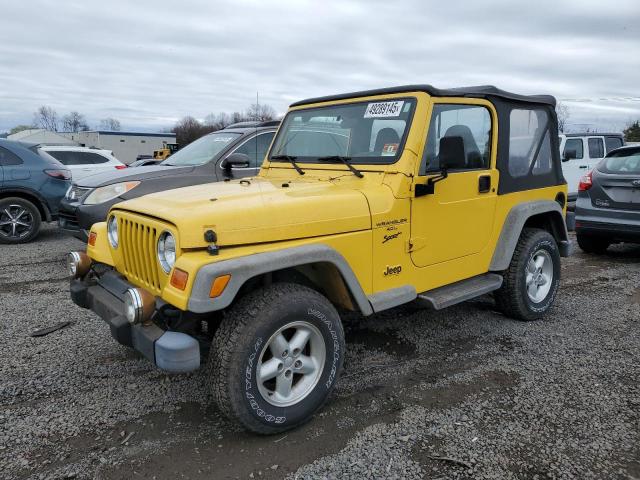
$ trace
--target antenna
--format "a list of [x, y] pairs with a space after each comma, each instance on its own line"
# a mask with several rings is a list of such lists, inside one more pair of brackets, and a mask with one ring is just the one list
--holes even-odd
[[[258, 156], [258, 135], [257, 133], [258, 123], [256, 123], [255, 130], [256, 135], [255, 136], [255, 151], [256, 165], [257, 165], [259, 161]], [[256, 92], [256, 122], [260, 121], [259, 120], [259, 94], [257, 90]], [[261, 162], [260, 165], [261, 167]]]

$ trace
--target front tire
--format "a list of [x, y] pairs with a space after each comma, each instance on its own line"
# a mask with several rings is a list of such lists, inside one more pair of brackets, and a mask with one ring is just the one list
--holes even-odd
[[327, 299], [312, 289], [297, 284], [277, 283], [249, 293], [229, 309], [215, 334], [208, 364], [207, 381], [216, 403], [226, 416], [250, 431], [263, 434], [273, 434], [293, 428], [309, 420], [324, 404], [333, 390], [342, 368], [345, 346], [343, 328], [337, 311]]
[[0, 243], [5, 244], [16, 244], [28, 242], [32, 240], [38, 235], [42, 221], [40, 212], [36, 206], [31, 202], [25, 199], [18, 197], [10, 197], [0, 200]]
[[524, 228], [516, 247], [508, 269], [503, 272], [503, 286], [496, 292], [495, 297], [498, 308], [506, 315], [519, 320], [528, 321], [539, 320], [550, 309], [555, 299], [559, 287], [560, 277], [560, 256], [557, 244], [553, 236], [545, 230], [529, 228]]
[[606, 252], [611, 243], [608, 239], [601, 237], [597, 237], [580, 234], [576, 234], [576, 239], [579, 246], [585, 253], [602, 254]]

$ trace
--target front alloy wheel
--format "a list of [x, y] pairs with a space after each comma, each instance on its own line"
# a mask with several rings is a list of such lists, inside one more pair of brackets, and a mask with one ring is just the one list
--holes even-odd
[[0, 201], [0, 243], [23, 243], [32, 240], [38, 233], [41, 221], [40, 213], [32, 203], [22, 198], [8, 198]]
[[267, 342], [260, 355], [258, 363], [258, 389], [264, 400], [275, 406], [286, 407], [297, 403], [305, 398], [317, 384], [323, 369], [326, 353], [326, 347], [323, 336], [315, 326], [305, 321], [296, 321], [288, 324], [280, 328]]
[[323, 295], [305, 286], [288, 283], [276, 283], [252, 291], [240, 299], [226, 312], [214, 336], [208, 365], [207, 382], [219, 409], [229, 418], [249, 430], [265, 434], [281, 432], [295, 427], [310, 419], [329, 397], [341, 372], [345, 345], [343, 329], [336, 309]]

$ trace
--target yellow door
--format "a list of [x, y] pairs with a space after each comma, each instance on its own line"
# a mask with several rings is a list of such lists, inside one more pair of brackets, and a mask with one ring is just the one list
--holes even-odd
[[[447, 177], [435, 183], [433, 193], [415, 197], [412, 201], [410, 250], [412, 261], [416, 266], [423, 267], [478, 254], [487, 246], [493, 226], [498, 178], [498, 173], [495, 169], [495, 154], [497, 133], [495, 112], [489, 103], [482, 100], [460, 99], [444, 99], [434, 101], [429, 128], [416, 183], [424, 183], [428, 177], [437, 177], [441, 171], [440, 160], [448, 157]], [[446, 151], [452, 140], [457, 146], [455, 159], [451, 160]]]

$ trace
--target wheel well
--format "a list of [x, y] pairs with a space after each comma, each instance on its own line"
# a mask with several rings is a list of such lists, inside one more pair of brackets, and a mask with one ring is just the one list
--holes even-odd
[[533, 215], [527, 219], [523, 227], [524, 228], [537, 228], [545, 230], [552, 234], [557, 242], [567, 240], [566, 227], [562, 215], [556, 211], [552, 211], [548, 212], [545, 212]]
[[38, 209], [40, 214], [43, 221], [50, 221], [51, 217], [48, 209], [43, 203], [41, 199], [36, 196], [36, 195], [21, 191], [2, 191], [0, 194], [0, 200], [11, 197], [15, 197], [24, 199], [29, 201], [35, 205]]
[[286, 268], [255, 276], [244, 283], [237, 295], [234, 302], [257, 287], [269, 285], [278, 282], [296, 283], [317, 291], [326, 297], [336, 306], [352, 311], [357, 309], [357, 305], [342, 275], [336, 266], [327, 262], [319, 262]]

